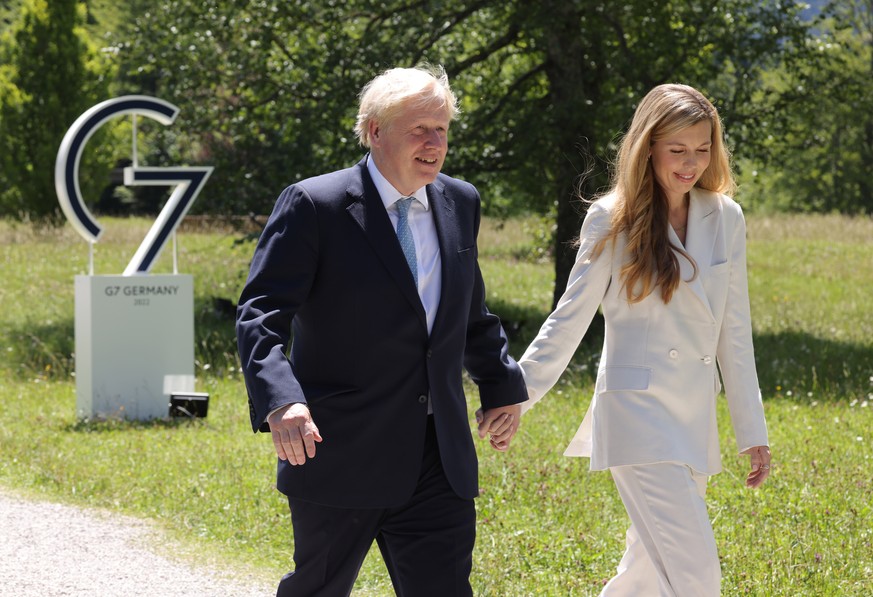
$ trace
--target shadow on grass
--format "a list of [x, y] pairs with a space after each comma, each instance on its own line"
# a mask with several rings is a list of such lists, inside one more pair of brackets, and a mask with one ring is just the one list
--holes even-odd
[[[817, 337], [803, 332], [784, 332], [776, 334], [756, 334], [754, 340], [759, 385], [765, 398], [774, 396], [789, 397], [799, 401], [853, 399], [864, 399], [873, 392], [873, 346]], [[549, 313], [540, 309], [520, 306], [498, 300], [489, 301], [489, 309], [500, 317], [510, 341], [510, 354], [518, 359], [536, 335]], [[602, 317], [598, 314], [570, 364], [584, 365], [588, 375], [583, 378], [593, 382], [604, 333]]]
[[153, 419], [144, 421], [128, 420], [117, 418], [93, 419], [82, 419], [74, 423], [69, 424], [62, 427], [63, 432], [82, 433], [103, 433], [120, 431], [162, 429], [176, 429], [182, 427], [190, 427], [199, 428], [207, 425], [207, 420], [200, 418], [175, 418]]
[[[489, 310], [500, 318], [509, 340], [509, 354], [518, 360], [536, 336], [542, 324], [551, 312], [537, 308], [510, 303], [499, 299], [488, 300]], [[569, 367], [575, 372], [580, 372], [582, 381], [590, 382], [594, 381], [604, 334], [604, 323], [601, 315], [597, 314], [588, 331], [576, 351]]]
[[10, 376], [25, 379], [40, 377], [59, 380], [68, 378], [74, 370], [74, 323], [71, 317], [52, 321], [48, 323], [36, 324], [26, 321], [16, 325], [10, 325], [0, 333], [0, 340], [5, 349], [5, 362], [2, 366], [9, 371]]
[[[754, 339], [760, 386], [765, 397], [780, 396], [800, 400], [841, 399], [866, 399], [873, 391], [873, 346], [818, 337], [802, 332], [782, 332], [777, 334], [757, 334]], [[24, 380], [36, 377], [57, 380], [69, 380], [74, 370], [74, 325], [71, 317], [37, 325], [27, 321], [0, 331], [0, 345], [5, 351], [2, 367], [10, 378]], [[207, 297], [195, 300], [195, 355], [198, 376], [206, 371], [213, 375], [223, 375], [228, 368], [239, 368], [234, 327], [235, 305], [227, 299]], [[497, 299], [489, 302], [489, 308], [500, 317], [510, 341], [510, 354], [518, 359], [532, 340], [549, 313], [542, 309], [517, 305]], [[593, 377], [603, 337], [603, 321], [599, 314], [576, 353], [572, 363]]]
[[[75, 341], [74, 322], [71, 316], [39, 324], [27, 321], [9, 326], [0, 333], [0, 345], [5, 351], [5, 362], [0, 367], [13, 378], [26, 379], [37, 377], [54, 380], [65, 380], [70, 378], [75, 370]], [[230, 368], [239, 368], [234, 324], [235, 318], [235, 304], [228, 299], [216, 297], [195, 298], [194, 315], [195, 362], [200, 371], [206, 365], [206, 369], [220, 375]]]
[[828, 399], [864, 399], [873, 391], [873, 344], [864, 345], [817, 337], [801, 332], [782, 332], [777, 334], [758, 334], [754, 338], [759, 384], [765, 397], [777, 395], [791, 398], [801, 401]]

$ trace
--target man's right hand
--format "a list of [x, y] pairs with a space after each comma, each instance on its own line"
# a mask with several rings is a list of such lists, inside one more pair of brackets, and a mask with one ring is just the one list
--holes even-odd
[[301, 403], [293, 403], [274, 412], [269, 416], [268, 421], [271, 431], [273, 443], [279, 458], [287, 461], [292, 465], [301, 465], [305, 463], [307, 458], [314, 458], [316, 454], [316, 442], [321, 442], [322, 438], [307, 406]]

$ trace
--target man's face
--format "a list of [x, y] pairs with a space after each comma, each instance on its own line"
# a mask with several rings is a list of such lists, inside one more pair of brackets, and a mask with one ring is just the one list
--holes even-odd
[[447, 151], [447, 135], [450, 121], [445, 109], [438, 106], [403, 107], [392, 122], [385, 126], [374, 122], [370, 122], [370, 143], [371, 155], [381, 174], [402, 194], [411, 195], [419, 188], [434, 181], [442, 168]]

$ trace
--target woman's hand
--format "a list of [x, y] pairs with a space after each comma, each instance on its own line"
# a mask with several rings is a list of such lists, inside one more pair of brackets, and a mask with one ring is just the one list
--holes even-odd
[[750, 455], [751, 461], [751, 470], [746, 479], [746, 486], [752, 488], [756, 488], [762, 485], [770, 473], [771, 459], [771, 454], [768, 446], [756, 446], [742, 452]]

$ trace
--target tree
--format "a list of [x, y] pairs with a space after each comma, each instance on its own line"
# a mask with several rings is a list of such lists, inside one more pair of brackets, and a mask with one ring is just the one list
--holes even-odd
[[578, 197], [592, 199], [605, 187], [615, 139], [629, 120], [637, 101], [655, 84], [673, 81], [687, 82], [714, 96], [732, 130], [734, 144], [741, 153], [748, 138], [767, 134], [754, 124], [762, 117], [749, 99], [760, 84], [760, 75], [806, 37], [806, 27], [799, 18], [800, 7], [751, 0], [670, 2], [654, 3], [641, 0], [544, 0], [538, 3], [481, 1], [477, 2], [386, 3], [367, 14], [358, 51], [375, 63], [379, 56], [408, 64], [423, 59], [444, 63], [468, 102], [463, 128], [452, 133], [453, 151], [448, 168], [486, 188], [516, 194], [520, 203], [555, 213], [555, 303], [562, 293], [576, 254], [571, 244], [578, 232], [585, 207]]
[[342, 9], [323, 3], [265, 1], [237, 2], [230, 0], [147, 2], [117, 45], [124, 58], [121, 86], [125, 92], [148, 92], [178, 105], [181, 110], [174, 127], [177, 156], [145, 156], [145, 160], [208, 163], [216, 167], [208, 188], [193, 210], [215, 213], [263, 213], [270, 209], [282, 185], [317, 172], [347, 164], [357, 152], [351, 130], [357, 80], [343, 75], [343, 66], [333, 62], [335, 47], [349, 48]]
[[[96, 49], [87, 41], [81, 26], [84, 21], [84, 7], [76, 0], [27, 0], [22, 3], [19, 20], [4, 33], [0, 47], [0, 177], [0, 213], [54, 222], [60, 221], [60, 211], [54, 187], [54, 166], [58, 148], [67, 129], [80, 114], [95, 102], [106, 98], [107, 68]], [[89, 160], [83, 164], [83, 187], [96, 195], [105, 175], [98, 174], [99, 168]]]
[[[761, 72], [792, 47], [785, 42], [805, 38], [805, 29], [796, 10], [768, 2], [685, 2], [681, 3], [546, 1], [534, 7], [518, 2], [499, 31], [506, 31], [507, 53], [522, 50], [528, 63], [506, 87], [490, 91], [503, 110], [486, 109], [487, 121], [479, 124], [497, 123], [485, 138], [506, 139], [496, 170], [512, 170], [516, 189], [523, 189], [529, 197], [540, 193], [554, 202], [556, 214], [554, 303], [560, 298], [575, 257], [571, 241], [577, 236], [584, 210], [578, 196], [591, 200], [604, 188], [616, 138], [630, 118], [637, 101], [658, 83], [681, 81], [696, 86], [713, 97], [732, 130], [734, 144], [741, 152], [748, 137], [763, 134], [751, 124], [760, 118], [755, 106], [747, 100], [758, 86]], [[518, 158], [524, 150], [536, 156], [535, 160]], [[544, 89], [537, 102], [526, 99]], [[509, 135], [498, 129], [516, 124]], [[475, 170], [488, 172], [480, 163]]]
[[870, 82], [873, 77], [873, 0], [831, 2], [825, 7], [815, 25], [816, 36], [807, 40], [805, 48], [816, 60], [795, 61], [769, 73], [765, 88], [768, 92], [760, 101], [772, 104], [772, 111], [785, 113], [786, 117], [773, 128], [772, 135], [763, 141], [766, 151], [760, 153], [760, 169], [752, 185], [764, 207], [808, 211], [873, 214], [873, 183], [869, 177], [873, 166], [873, 87]]
[[268, 209], [279, 186], [306, 175], [349, 164], [361, 152], [351, 137], [356, 92], [378, 71], [393, 65], [413, 65], [424, 60], [445, 65], [462, 99], [463, 118], [452, 128], [447, 172], [469, 179], [482, 189], [487, 210], [504, 207], [553, 213], [555, 220], [556, 299], [562, 291], [575, 255], [570, 243], [578, 232], [585, 205], [578, 197], [593, 198], [606, 182], [615, 139], [629, 120], [636, 102], [656, 83], [679, 80], [699, 87], [716, 98], [738, 150], [766, 133], [756, 125], [763, 117], [750, 99], [759, 85], [760, 75], [806, 35], [798, 7], [773, 1], [743, 0], [697, 0], [653, 3], [643, 0], [491, 0], [298, 2], [207, 0], [173, 0], [140, 17], [127, 53], [128, 72], [147, 77], [172, 101], [184, 102], [188, 131], [204, 131], [189, 142], [216, 164], [217, 204], [229, 208]]
[[0, 0], [0, 33], [1, 33], [10, 27], [14, 20], [13, 16], [20, 8], [19, 4], [21, 0]]

